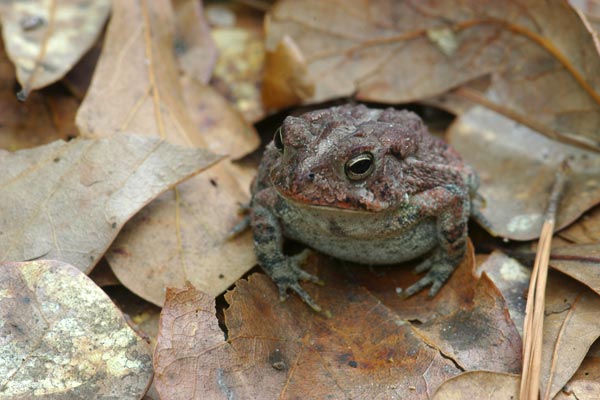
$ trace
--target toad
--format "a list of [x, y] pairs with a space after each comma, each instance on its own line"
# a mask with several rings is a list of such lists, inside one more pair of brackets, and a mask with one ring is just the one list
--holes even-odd
[[321, 252], [343, 260], [371, 265], [400, 263], [417, 258], [423, 258], [414, 271], [426, 274], [404, 292], [408, 297], [431, 285], [429, 295], [434, 297], [466, 254], [467, 223], [478, 186], [478, 178], [474, 170], [463, 161], [457, 152], [442, 140], [431, 135], [420, 118], [414, 112], [392, 109], [370, 109], [363, 105], [345, 105], [306, 113], [298, 117], [287, 117], [266, 149], [257, 177], [253, 184], [250, 217], [255, 249], [259, 264], [277, 285], [282, 301], [290, 288], [315, 311], [321, 309], [300, 285], [301, 281], [320, 283], [319, 278], [304, 271], [301, 266], [309, 253], [309, 249], [290, 257], [282, 252], [283, 237], [291, 238]]

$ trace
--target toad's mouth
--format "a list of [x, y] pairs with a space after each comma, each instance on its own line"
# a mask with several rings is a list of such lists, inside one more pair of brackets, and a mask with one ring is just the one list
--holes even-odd
[[279, 197], [286, 201], [290, 201], [301, 207], [339, 212], [356, 213], [365, 214], [385, 211], [389, 208], [390, 204], [386, 202], [374, 201], [367, 201], [366, 199], [354, 200], [348, 197], [340, 200], [327, 201], [321, 197], [307, 196], [305, 193], [294, 191], [274, 185], [273, 186]]

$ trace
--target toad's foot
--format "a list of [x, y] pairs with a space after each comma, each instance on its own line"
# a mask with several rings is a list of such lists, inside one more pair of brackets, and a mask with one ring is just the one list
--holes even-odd
[[425, 288], [431, 285], [428, 295], [431, 297], [435, 296], [439, 291], [443, 285], [448, 279], [461, 261], [450, 260], [441, 253], [437, 253], [426, 259], [416, 266], [414, 270], [415, 273], [421, 273], [427, 271], [427, 274], [418, 281], [405, 290], [404, 297], [409, 297], [419, 292]]
[[298, 294], [302, 300], [316, 312], [320, 312], [321, 308], [300, 285], [298, 281], [309, 281], [323, 286], [323, 282], [317, 277], [301, 269], [300, 266], [305, 262], [311, 251], [307, 249], [298, 254], [291, 257], [287, 257], [273, 265], [271, 277], [277, 286], [279, 291], [279, 296], [281, 301], [285, 301], [287, 297], [287, 290], [290, 289]]

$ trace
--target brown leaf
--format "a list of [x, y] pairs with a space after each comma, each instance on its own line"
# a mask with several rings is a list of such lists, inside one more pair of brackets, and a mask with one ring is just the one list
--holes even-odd
[[486, 205], [481, 211], [491, 223], [496, 234], [516, 240], [525, 240], [538, 238], [555, 173], [563, 159], [568, 159], [572, 170], [558, 210], [556, 229], [563, 228], [600, 201], [600, 158], [597, 153], [573, 147], [547, 138], [498, 114], [480, 107], [475, 107], [455, 120], [449, 131], [449, 141], [478, 172], [481, 180], [479, 192], [485, 199]]
[[137, 399], [143, 395], [152, 378], [151, 353], [149, 346], [129, 328], [116, 306], [91, 280], [70, 265], [55, 261], [36, 261], [25, 263], [0, 263], [1, 276], [0, 285], [0, 332], [3, 339], [0, 343], [0, 397], [9, 399], [24, 398], [84, 398], [89, 399], [104, 398]]
[[74, 124], [75, 114], [79, 103], [73, 98], [60, 93], [40, 92], [33, 93], [26, 102], [20, 102], [15, 96], [15, 75], [14, 68], [5, 54], [3, 45], [0, 40], [0, 108], [1, 112], [0, 131], [0, 148], [12, 151], [44, 144], [59, 139], [65, 139], [76, 136], [78, 132]]
[[[178, 70], [171, 46], [174, 27], [173, 11], [168, 0], [134, 2], [117, 2], [106, 37], [106, 44], [91, 88], [77, 121], [95, 135], [112, 134], [120, 131], [122, 125], [133, 131], [164, 137], [173, 142], [202, 147], [210, 147], [240, 156], [252, 150], [258, 144], [256, 133], [249, 127], [229, 108], [219, 108], [226, 105], [214, 92], [187, 78], [181, 80], [186, 86], [185, 104]], [[136, 294], [158, 305], [162, 305], [166, 286], [180, 286], [189, 281], [212, 294], [216, 295], [223, 291], [256, 263], [249, 235], [227, 242], [227, 233], [237, 222], [239, 204], [248, 202], [248, 188], [240, 185], [237, 176], [240, 171], [229, 163], [220, 163], [201, 175], [193, 178], [157, 199], [132, 219], [107, 253], [107, 259], [120, 281]], [[125, 105], [110, 100], [109, 95], [118, 97], [118, 88], [137, 95], [124, 98]], [[132, 41], [132, 50], [123, 49], [122, 43]], [[115, 82], [107, 91], [105, 82]], [[121, 61], [127, 53], [127, 64]]]
[[0, 150], [0, 169], [3, 173], [0, 177], [0, 202], [3, 208], [0, 230], [0, 260], [30, 260], [44, 257], [68, 262], [85, 272], [90, 271], [100, 258], [125, 222], [143, 206], [171, 186], [191, 176], [215, 162], [218, 158], [205, 150], [180, 148], [156, 138], [122, 135], [110, 139], [96, 140], [77, 139], [69, 142], [58, 141], [44, 146], [12, 153]]
[[264, 45], [263, 20], [263, 13], [243, 5], [232, 2], [226, 2], [208, 6], [206, 12], [207, 18], [212, 25], [211, 33], [215, 41], [219, 55], [211, 81], [212, 85], [239, 110], [248, 122], [256, 122], [265, 116], [266, 112], [263, 106], [260, 89], [265, 52]]
[[507, 374], [485, 371], [470, 371], [450, 379], [442, 384], [433, 397], [433, 400], [460, 400], [470, 398], [477, 399], [496, 400], [517, 399], [519, 391], [519, 383], [520, 379], [518, 375]]
[[[353, 284], [362, 285], [380, 301], [396, 312], [401, 319], [423, 322], [415, 327], [425, 342], [451, 359], [464, 370], [475, 369], [482, 369], [506, 372], [518, 372], [520, 368], [521, 341], [518, 332], [507, 314], [506, 306], [501, 294], [491, 281], [485, 276], [478, 280], [474, 276], [474, 262], [471, 248], [469, 256], [457, 270], [437, 295], [431, 300], [425, 292], [403, 300], [397, 293], [397, 288], [405, 287], [417, 279], [409, 269], [396, 267], [381, 267], [374, 275], [370, 270], [352, 269]], [[495, 348], [492, 356], [489, 351], [490, 346]], [[335, 280], [344, 279], [335, 276]]]
[[202, 387], [206, 398], [225, 398], [223, 391], [242, 398], [295, 398], [299, 396], [314, 398], [360, 398], [382, 396], [420, 398], [434, 390], [442, 381], [458, 372], [454, 365], [419, 340], [409, 324], [397, 319], [391, 311], [376, 302], [365, 292], [354, 294], [354, 301], [343, 306], [348, 311], [330, 320], [311, 313], [306, 305], [297, 301], [286, 303], [279, 303], [272, 283], [266, 276], [257, 274], [250, 277], [249, 281], [240, 281], [235, 290], [227, 296], [231, 306], [225, 313], [230, 335], [227, 343], [214, 316], [213, 299], [190, 288], [174, 293], [163, 310], [158, 344], [154, 359], [157, 389], [163, 398], [193, 398], [195, 387]]
[[208, 83], [217, 59], [217, 50], [214, 42], [211, 36], [209, 27], [204, 17], [203, 13], [202, 2], [197, 0], [174, 0], [173, 5], [175, 13], [176, 23], [175, 46], [175, 51], [182, 69], [185, 73], [201, 83]]
[[[300, 50], [306, 65], [306, 76], [294, 78], [291, 83], [310, 82], [316, 90], [303, 98], [303, 102], [318, 102], [339, 97], [354, 95], [360, 100], [393, 103], [421, 100], [437, 95], [491, 73], [492, 85], [489, 91], [470, 101], [495, 109], [519, 122], [538, 127], [544, 131], [570, 137], [598, 149], [600, 114], [600, 58], [586, 29], [575, 12], [563, 1], [532, 0], [524, 4], [497, 2], [463, 1], [458, 4], [454, 1], [422, 2], [376, 0], [368, 2], [353, 2], [340, 7], [339, 2], [315, 0], [305, 2], [279, 1], [269, 14], [266, 25], [266, 49], [272, 53], [286, 36], [291, 37]], [[266, 77], [288, 69], [289, 59], [283, 57], [280, 66], [273, 61], [265, 72]]]
[[71, 0], [51, 1], [39, 0], [24, 2], [16, 0], [9, 0], [0, 5], [0, 13], [2, 21], [2, 34], [8, 55], [17, 68], [17, 77], [22, 87], [19, 97], [24, 100], [31, 91], [48, 85], [62, 78], [88, 49], [93, 45], [103, 27], [110, 10], [110, 0], [92, 0]]
[[[330, 317], [314, 313], [294, 295], [283, 303], [278, 300], [277, 289], [270, 279], [261, 274], [253, 274], [247, 281], [240, 280], [233, 291], [225, 295], [230, 307], [225, 310], [225, 320], [228, 330], [227, 343], [215, 320], [213, 299], [190, 288], [169, 292], [162, 316], [155, 359], [157, 387], [163, 398], [188, 398], [194, 396], [193, 388], [203, 387], [206, 397], [222, 398], [223, 391], [242, 398], [391, 398], [428, 398], [444, 380], [460, 372], [458, 368], [472, 350], [484, 345], [488, 360], [472, 357], [488, 367], [506, 369], [518, 363], [520, 344], [513, 326], [506, 318], [503, 303], [486, 279], [478, 282], [472, 277], [468, 279], [472, 258], [468, 259], [439, 294], [441, 303], [452, 297], [451, 292], [464, 292], [459, 286], [469, 285], [471, 294], [479, 293], [476, 298], [462, 299], [468, 303], [448, 304], [449, 315], [431, 316], [428, 323], [416, 326], [404, 319], [405, 311], [394, 286], [382, 284], [391, 280], [404, 286], [411, 283], [404, 278], [412, 274], [403, 267], [388, 267], [371, 271], [363, 266], [342, 265], [323, 256], [309, 258], [307, 270], [316, 273], [327, 282], [324, 288], [306, 284], [306, 288], [317, 302], [331, 313]], [[461, 348], [460, 342], [466, 345], [463, 323], [472, 329], [468, 335], [470, 346]], [[504, 366], [498, 361], [510, 353], [514, 356]], [[371, 283], [362, 278], [367, 274], [376, 276]], [[376, 290], [369, 285], [376, 281], [381, 282]], [[444, 333], [440, 329], [444, 323], [450, 328]], [[388, 300], [388, 294], [396, 297], [397, 303]], [[420, 303], [428, 302], [421, 296]]]

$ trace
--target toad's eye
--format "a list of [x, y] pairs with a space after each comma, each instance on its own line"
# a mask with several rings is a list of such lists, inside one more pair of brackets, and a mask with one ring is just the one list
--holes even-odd
[[283, 151], [284, 149], [283, 138], [282, 133], [282, 129], [280, 126], [275, 133], [273, 140], [275, 146], [278, 150]]
[[349, 179], [354, 180], [360, 180], [365, 178], [369, 176], [373, 171], [375, 163], [373, 154], [369, 152], [364, 152], [352, 158], [346, 162], [345, 167], [345, 173]]

